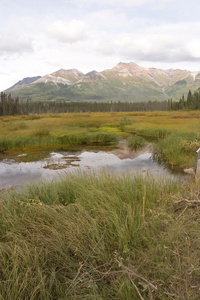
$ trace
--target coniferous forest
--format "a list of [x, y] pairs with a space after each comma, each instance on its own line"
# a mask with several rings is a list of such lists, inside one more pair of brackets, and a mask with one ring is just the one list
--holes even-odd
[[80, 102], [69, 101], [63, 102], [56, 102], [51, 101], [47, 102], [40, 102], [22, 101], [18, 98], [12, 98], [11, 94], [7, 94], [1, 91], [0, 102], [0, 116], [13, 115], [19, 115], [47, 113], [63, 113], [96, 112], [119, 112], [142, 111], [157, 111], [180, 110], [196, 110], [200, 109], [200, 88], [192, 93], [190, 89], [186, 97], [183, 95], [177, 103], [171, 99], [164, 101], [132, 102], [120, 102], [122, 101], [114, 102], [95, 102], [91, 101], [85, 102], [80, 101]]

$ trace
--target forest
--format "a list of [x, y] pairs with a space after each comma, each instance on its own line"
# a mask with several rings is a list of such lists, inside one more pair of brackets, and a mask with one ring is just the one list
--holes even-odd
[[181, 110], [196, 110], [200, 109], [200, 89], [199, 89], [193, 93], [189, 90], [187, 97], [183, 95], [177, 103], [171, 99], [162, 102], [158, 101], [138, 102], [120, 102], [122, 101], [114, 102], [96, 102], [91, 101], [85, 102], [75, 102], [71, 101], [59, 102], [54, 101], [48, 102], [32, 102], [28, 100], [22, 102], [18, 97], [13, 99], [11, 94], [7, 95], [7, 94], [1, 91], [0, 102], [0, 116], [25, 115], [30, 114], [53, 113], [73, 113], [96, 112], [119, 112], [142, 111], [158, 111]]

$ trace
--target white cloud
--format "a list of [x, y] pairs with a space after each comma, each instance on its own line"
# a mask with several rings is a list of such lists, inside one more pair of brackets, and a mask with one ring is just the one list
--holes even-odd
[[127, 18], [126, 14], [119, 9], [113, 9], [109, 8], [111, 9], [102, 9], [97, 11], [93, 11], [86, 14], [84, 17], [85, 22], [88, 26], [86, 27], [90, 28], [90, 30], [94, 31], [94, 30], [111, 32], [123, 30], [121, 29], [130, 25], [131, 21]]
[[[158, 27], [147, 27], [139, 30], [139, 33], [136, 29], [129, 33], [124, 32], [120, 33], [112, 34], [108, 32], [104, 32], [104, 34], [98, 34], [99, 42], [95, 44], [96, 50], [100, 52], [112, 55], [116, 55], [129, 60], [156, 62], [173, 62], [200, 61], [200, 41], [198, 42], [196, 37], [200, 35], [200, 24], [194, 23], [165, 24], [161, 25]], [[186, 40], [186, 35], [187, 37], [187, 43]]]
[[0, 47], [0, 55], [4, 55], [21, 54], [25, 52], [32, 52], [33, 50], [32, 41], [29, 37], [17, 34], [17, 33], [12, 32], [4, 33], [0, 32], [0, 42], [1, 40]]
[[193, 37], [187, 45], [186, 44], [186, 49], [187, 49], [190, 54], [191, 52], [192, 57], [195, 59], [199, 59], [200, 57], [200, 41], [198, 41], [194, 38]]
[[[96, 5], [103, 6], [101, 5], [112, 6], [139, 6], [150, 3], [156, 2], [156, 0], [121, 0], [100, 0], [102, 1], [96, 0], [73, 0], [74, 3], [77, 3], [81, 5], [81, 6], [88, 5]], [[161, 0], [161, 2], [165, 1], [171, 1], [169, 0]]]
[[83, 39], [86, 37], [85, 30], [85, 25], [83, 21], [77, 20], [74, 19], [69, 22], [64, 21], [62, 20], [58, 20], [54, 22], [53, 23], [48, 29], [49, 32], [51, 36], [52, 36], [58, 40], [65, 43], [74, 43]]

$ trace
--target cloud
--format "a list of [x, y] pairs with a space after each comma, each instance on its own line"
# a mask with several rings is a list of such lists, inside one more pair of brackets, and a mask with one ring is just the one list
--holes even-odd
[[64, 43], [75, 43], [78, 41], [82, 40], [87, 37], [86, 36], [85, 29], [85, 25], [83, 21], [77, 20], [75, 19], [68, 22], [62, 20], [58, 20], [54, 22], [53, 23], [48, 29], [48, 31], [51, 36]]
[[18, 34], [13, 32], [11, 33], [7, 33], [7, 34], [0, 32], [0, 42], [1, 40], [0, 47], [0, 55], [5, 55], [20, 54], [20, 55], [25, 52], [32, 52], [33, 50], [32, 41], [29, 37], [25, 36], [19, 35]]
[[117, 56], [127, 60], [136, 61], [163, 62], [167, 63], [182, 62], [189, 62], [200, 61], [200, 41], [197, 40], [197, 36], [200, 36], [200, 23], [195, 23], [191, 22], [189, 23], [180, 23], [162, 24], [156, 27], [155, 26], [145, 27], [142, 29], [133, 28], [132, 32], [111, 33], [109, 32], [99, 32], [98, 37], [94, 45], [95, 50], [100, 54], [104, 55]]
[[102, 1], [96, 0], [73, 0], [73, 4], [79, 5], [81, 7], [87, 7], [91, 6], [98, 7], [96, 6], [103, 7], [101, 6], [112, 7], [123, 7], [121, 8], [130, 7], [139, 7], [145, 5], [155, 5], [155, 8], [159, 8], [163, 9], [169, 2], [177, 2], [174, 0], [130, 0], [106, 0], [100, 0]]
[[149, 3], [155, 2], [155, 0], [143, 0], [137, 1], [139, 0], [109, 0], [109, 2], [106, 0], [100, 0], [102, 1], [96, 0], [73, 0], [73, 2], [82, 5], [98, 5], [115, 6], [117, 5], [122, 6], [140, 6], [144, 4]]

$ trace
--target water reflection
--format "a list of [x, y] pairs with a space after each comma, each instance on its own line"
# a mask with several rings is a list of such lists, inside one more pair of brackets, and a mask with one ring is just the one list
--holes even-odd
[[56, 179], [61, 175], [71, 172], [75, 172], [75, 170], [80, 170], [84, 171], [91, 170], [98, 171], [104, 169], [107, 171], [115, 173], [122, 173], [120, 172], [151, 174], [155, 176], [173, 177], [174, 175], [161, 165], [158, 164], [152, 157], [152, 153], [145, 153], [135, 158], [131, 159], [130, 158], [122, 159], [110, 152], [100, 151], [91, 151], [75, 152], [71, 151], [53, 152], [49, 153], [49, 155], [44, 158], [44, 152], [41, 156], [41, 160], [28, 162], [27, 153], [19, 154], [15, 157], [7, 158], [0, 160], [0, 189], [11, 188], [9, 187], [15, 186], [24, 185], [30, 182], [37, 182], [42, 179], [51, 180]]

